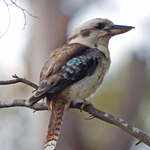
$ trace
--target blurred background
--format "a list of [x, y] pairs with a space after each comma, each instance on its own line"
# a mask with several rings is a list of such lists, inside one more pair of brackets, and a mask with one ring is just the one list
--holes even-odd
[[[12, 79], [12, 75], [16, 74], [21, 77], [25, 77], [30, 80], [38, 84], [39, 76], [41, 70], [48, 57], [48, 54], [56, 48], [66, 43], [66, 41], [71, 35], [74, 28], [86, 21], [95, 18], [107, 18], [111, 20], [116, 24], [135, 26], [135, 29], [127, 33], [113, 37], [110, 41], [109, 45], [112, 61], [110, 69], [105, 79], [101, 88], [91, 100], [95, 107], [106, 112], [122, 118], [131, 124], [139, 128], [149, 135], [150, 133], [150, 56], [150, 11], [149, 0], [128, 0], [124, 1], [116, 0], [57, 0], [23, 0], [25, 1], [17, 0], [16, 4], [27, 10], [32, 14], [40, 18], [40, 19], [32, 17], [26, 12], [26, 21], [24, 17], [23, 11], [14, 5], [7, 5], [1, 0], [0, 5], [0, 80], [7, 80]], [[62, 126], [56, 150], [109, 150], [113, 149], [118, 150], [147, 150], [150, 148], [142, 143], [137, 146], [134, 145], [139, 141], [119, 128], [97, 119], [85, 120], [90, 115], [75, 109], [70, 109], [64, 117]], [[33, 113], [33, 110], [26, 108], [6, 108], [0, 110], [0, 150], [42, 150], [44, 146], [44, 141], [46, 136], [47, 128], [50, 117], [50, 112], [46, 111], [37, 112]], [[15, 99], [28, 99], [32, 94], [33, 88], [20, 83], [13, 85], [0, 85], [0, 101]], [[7, 4], [11, 4], [10, 0], [6, 0]], [[9, 26], [7, 33], [3, 36], [8, 27]]]

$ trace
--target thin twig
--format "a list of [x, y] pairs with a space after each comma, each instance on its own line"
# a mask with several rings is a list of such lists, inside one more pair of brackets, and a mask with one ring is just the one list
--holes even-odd
[[25, 22], [24, 21], [24, 25], [22, 29], [22, 30], [25, 29], [26, 23], [26, 16], [25, 12], [29, 15], [35, 18], [40, 19], [39, 17], [33, 15], [28, 11], [20, 6], [16, 4], [16, 2], [12, 0], [10, 0], [12, 3], [13, 4], [20, 9], [21, 9], [24, 16]]
[[7, 28], [5, 31], [0, 37], [1, 38], [6, 34], [9, 29], [11, 21], [11, 18], [9, 6], [10, 6], [14, 5], [20, 9], [21, 9], [22, 12], [24, 16], [25, 22], [24, 20], [24, 24], [22, 30], [25, 29], [26, 23], [27, 22], [26, 17], [26, 13], [32, 17], [34, 18], [41, 19], [38, 17], [33, 15], [28, 11], [20, 6], [16, 4], [16, 1], [10, 0], [11, 4], [7, 3], [6, 0], [3, 0], [3, 2], [4, 2], [6, 6], [8, 11], [9, 19], [8, 23]]
[[7, 29], [5, 31], [0, 37], [1, 38], [6, 34], [9, 29], [10, 24], [11, 20], [10, 12], [9, 7], [9, 6], [5, 0], [3, 0], [7, 8], [8, 13], [9, 17], [8, 26], [7, 24]]
[[37, 91], [38, 87], [38, 86], [32, 82], [24, 78], [21, 78], [16, 75], [16, 74], [12, 76], [14, 77], [12, 78], [16, 78], [14, 80], [0, 81], [0, 85], [4, 85], [13, 84], [21, 82], [30, 86], [36, 89]]

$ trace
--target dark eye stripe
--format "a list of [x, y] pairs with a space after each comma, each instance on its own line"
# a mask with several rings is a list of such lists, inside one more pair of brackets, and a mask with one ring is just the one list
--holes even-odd
[[89, 36], [91, 32], [91, 30], [89, 29], [84, 29], [86, 30], [81, 30], [80, 33], [82, 36], [83, 37]]

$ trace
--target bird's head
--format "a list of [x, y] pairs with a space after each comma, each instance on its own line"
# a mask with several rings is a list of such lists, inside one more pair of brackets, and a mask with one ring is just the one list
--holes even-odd
[[80, 26], [75, 29], [73, 33], [73, 35], [68, 41], [68, 43], [79, 43], [84, 44], [91, 47], [96, 47], [103, 46], [107, 48], [108, 48], [108, 44], [109, 40], [112, 36], [127, 32], [128, 31], [135, 27], [129, 26], [115, 25], [113, 22], [107, 19], [95, 18], [97, 19], [93, 19], [84, 23]]

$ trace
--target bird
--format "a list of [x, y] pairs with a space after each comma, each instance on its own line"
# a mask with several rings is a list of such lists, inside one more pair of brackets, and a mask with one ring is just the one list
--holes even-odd
[[51, 112], [51, 116], [48, 127], [44, 150], [53, 150], [55, 149], [63, 117], [67, 111], [71, 103], [74, 105], [78, 103], [82, 103], [81, 108], [79, 109], [83, 110], [84, 106], [91, 104], [88, 100], [97, 90], [101, 85], [103, 81], [104, 77], [110, 66], [111, 62], [110, 53], [108, 47], [109, 42], [110, 38], [116, 35], [124, 33], [134, 28], [133, 26], [119, 25], [114, 24], [113, 22], [107, 19], [97, 18], [85, 22], [74, 30], [72, 37], [66, 42], [66, 44], [58, 48], [50, 53], [49, 57], [41, 71], [40, 75], [39, 86], [37, 90], [32, 97], [28, 100], [31, 105], [33, 105], [42, 99], [46, 98], [47, 107]]

